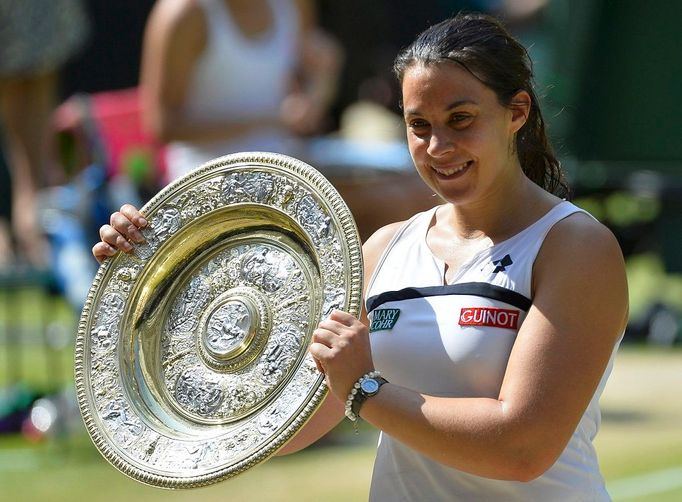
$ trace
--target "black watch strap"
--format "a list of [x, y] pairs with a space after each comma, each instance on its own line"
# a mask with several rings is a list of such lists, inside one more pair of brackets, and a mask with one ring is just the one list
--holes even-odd
[[372, 394], [368, 394], [361, 388], [359, 388], [357, 393], [354, 398], [352, 404], [352, 411], [355, 416], [359, 418], [359, 414], [361, 407], [368, 398], [373, 396], [377, 394], [380, 388], [384, 384], [389, 382], [386, 379], [380, 376], [371, 378], [378, 383], [378, 387], [376, 391]]

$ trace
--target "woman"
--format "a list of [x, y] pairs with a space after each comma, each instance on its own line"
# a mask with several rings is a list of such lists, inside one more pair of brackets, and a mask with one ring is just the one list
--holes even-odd
[[[332, 395], [308, 424], [280, 453], [287, 453], [306, 446], [331, 428], [345, 413], [352, 421], [361, 417], [382, 431], [370, 491], [371, 500], [609, 500], [592, 445], [599, 423], [598, 400], [627, 320], [627, 287], [622, 256], [615, 237], [597, 221], [560, 197], [567, 192], [558, 163], [548, 144], [532, 81], [527, 52], [493, 18], [467, 13], [431, 27], [396, 58], [395, 70], [400, 81], [408, 142], [415, 166], [425, 183], [444, 200], [444, 204], [379, 230], [364, 244], [367, 318], [360, 320], [337, 310], [314, 331], [310, 350], [327, 379]], [[103, 240], [92, 249], [98, 260], [113, 254], [127, 239], [140, 237], [131, 222], [139, 226], [141, 216], [134, 208], [124, 207], [101, 232]]]
[[[39, 190], [62, 179], [51, 158], [50, 121], [58, 99], [60, 69], [85, 45], [89, 32], [89, 23], [82, 0], [62, 0], [47, 2], [20, 0], [0, 0], [0, 121], [2, 129], [0, 133], [11, 181], [7, 183], [4, 179], [0, 192], [3, 201], [0, 205], [0, 266], [11, 264], [12, 256], [9, 232], [16, 243], [18, 262], [41, 268], [47, 264], [47, 243], [42, 230], [38, 212]], [[12, 223], [6, 229], [3, 219], [6, 215]], [[1, 172], [6, 166], [0, 165]]]
[[228, 153], [257, 150], [292, 154], [292, 140], [296, 135], [317, 132], [334, 95], [340, 66], [341, 54], [336, 42], [316, 28], [313, 4], [308, 0], [159, 0], [152, 11], [146, 26], [142, 60], [141, 83], [144, 122], [148, 130], [163, 143], [169, 143], [166, 160], [170, 179], [175, 179], [207, 161]]

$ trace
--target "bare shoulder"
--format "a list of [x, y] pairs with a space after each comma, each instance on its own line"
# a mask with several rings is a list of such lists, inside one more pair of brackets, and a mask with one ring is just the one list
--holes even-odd
[[205, 15], [201, 7], [196, 0], [160, 0], [154, 6], [149, 17], [149, 25], [151, 29], [176, 34], [191, 35], [195, 30], [199, 30], [200, 33], [205, 31], [206, 25]]
[[142, 67], [142, 77], [143, 87], [152, 88], [158, 87], [164, 89], [163, 93], [178, 86], [177, 82], [187, 80], [187, 75], [191, 73], [191, 66], [203, 49], [206, 42], [207, 30], [207, 24], [205, 15], [197, 0], [159, 0], [154, 6], [150, 14], [145, 28]]
[[607, 227], [585, 213], [574, 213], [557, 223], [549, 232], [541, 248], [535, 263], [533, 277], [534, 296], [551, 297], [562, 302], [565, 308], [569, 302], [577, 307], [591, 308], [595, 303], [609, 309], [616, 316], [623, 315], [623, 324], [627, 313], [628, 295], [624, 259], [617, 239]]
[[381, 254], [391, 240], [402, 226], [404, 225], [405, 221], [399, 221], [383, 226], [372, 234], [363, 245], [363, 254], [372, 253], [376, 253]]
[[579, 212], [571, 215], [556, 223], [547, 236], [538, 257], [538, 262], [560, 260], [568, 264], [575, 264], [579, 263], [593, 267], [607, 262], [619, 268], [623, 263], [623, 257], [618, 241], [610, 230], [604, 225], [585, 213]]
[[369, 237], [363, 245], [363, 255], [365, 272], [365, 276], [369, 278], [373, 272], [381, 256], [391, 240], [404, 224], [404, 220], [398, 222], [392, 223], [380, 228]]

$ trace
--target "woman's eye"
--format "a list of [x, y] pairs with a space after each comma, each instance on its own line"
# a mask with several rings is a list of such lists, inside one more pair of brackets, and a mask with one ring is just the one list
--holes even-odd
[[461, 124], [466, 122], [472, 118], [472, 116], [467, 114], [457, 114], [453, 116], [452, 115], [451, 121], [456, 124], [461, 125]]
[[415, 129], [423, 129], [427, 127], [428, 127], [428, 123], [426, 121], [420, 120], [413, 120], [408, 123], [408, 124], [410, 128]]

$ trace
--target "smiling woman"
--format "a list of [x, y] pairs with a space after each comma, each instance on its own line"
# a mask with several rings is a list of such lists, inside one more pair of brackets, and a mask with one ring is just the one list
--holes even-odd
[[[441, 23], [441, 29], [431, 29], [426, 31], [406, 50], [397, 57], [393, 69], [403, 85], [407, 69], [414, 69], [416, 64], [431, 68], [436, 63], [447, 61], [452, 62], [493, 94], [500, 105], [511, 110], [521, 108], [525, 110], [526, 118], [514, 138], [513, 147], [524, 172], [533, 181], [555, 195], [564, 196], [569, 192], [559, 163], [555, 157], [546, 135], [544, 121], [534, 89], [531, 63], [525, 48], [515, 40], [498, 24], [499, 30], [480, 29], [473, 23], [459, 23], [456, 30], [445, 31], [454, 28], [451, 24]], [[472, 118], [466, 112], [454, 113], [459, 105], [473, 104], [464, 95], [460, 100], [449, 103], [453, 120], [463, 126]]]
[[[609, 500], [592, 443], [600, 424], [599, 401], [627, 318], [627, 289], [622, 254], [612, 233], [586, 213], [563, 198], [568, 191], [558, 163], [547, 142], [542, 116], [532, 86], [532, 75], [526, 50], [492, 17], [466, 13], [426, 29], [396, 60], [395, 69], [401, 85], [409, 148], [418, 173], [445, 203], [380, 229], [363, 245], [366, 314], [357, 318], [347, 312], [333, 311], [313, 332], [310, 350], [331, 392], [317, 412], [279, 453], [291, 453], [315, 441], [345, 416], [354, 422], [361, 417], [382, 431], [370, 489], [370, 500]], [[146, 222], [135, 208], [125, 205], [100, 232], [102, 239], [92, 250], [100, 261], [121, 249], [131, 252]]]
[[[346, 400], [349, 419], [359, 415], [382, 431], [371, 487], [371, 500], [609, 500], [592, 445], [599, 423], [598, 399], [606, 381], [627, 317], [627, 289], [621, 252], [612, 234], [587, 214], [563, 199], [569, 190], [547, 140], [526, 51], [494, 18], [468, 13], [429, 28], [397, 58], [395, 68], [400, 84], [409, 148], [417, 170], [423, 179], [446, 203], [380, 230], [365, 243], [367, 321], [361, 322], [343, 313], [336, 312], [315, 331], [311, 352], [317, 358], [338, 401]], [[367, 376], [378, 370], [387, 381], [357, 407], [351, 389], [361, 396]], [[590, 241], [590, 250], [579, 243]]]
[[505, 185], [517, 183], [523, 176], [518, 157], [513, 146], [514, 136], [527, 120], [531, 101], [527, 91], [519, 91], [515, 97], [515, 108], [508, 108], [499, 102], [494, 92], [461, 66], [453, 64], [429, 65], [419, 64], [408, 69], [402, 78], [403, 102], [408, 141], [418, 172], [426, 183], [446, 201], [455, 201], [461, 205]]

